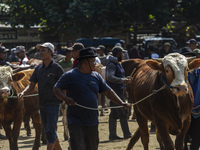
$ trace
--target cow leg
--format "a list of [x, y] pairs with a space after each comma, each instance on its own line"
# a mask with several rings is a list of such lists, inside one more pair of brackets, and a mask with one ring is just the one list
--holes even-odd
[[[31, 136], [31, 130], [29, 122], [30, 124], [30, 118], [29, 117], [25, 117], [24, 120], [24, 128], [25, 128], [27, 132], [27, 136]], [[25, 114], [25, 116], [26, 116], [26, 115]]]
[[[18, 150], [18, 143], [17, 142], [19, 137], [21, 125], [22, 123], [22, 118], [18, 117], [17, 118], [14, 122], [13, 129], [12, 129], [13, 143], [13, 150]], [[22, 114], [21, 115], [22, 117]]]
[[144, 149], [144, 150], [148, 150], [149, 138], [148, 124], [148, 120], [141, 115], [137, 110], [136, 108], [135, 111], [138, 124], [140, 128], [140, 133], [141, 139]]
[[169, 134], [168, 128], [166, 127], [165, 123], [160, 120], [161, 121], [156, 121], [156, 123], [157, 131], [160, 136], [159, 136], [161, 140], [159, 141], [162, 141], [164, 145], [165, 149], [166, 150], [174, 150], [174, 145], [172, 140]]
[[159, 133], [157, 130], [156, 134], [158, 143], [159, 143], [160, 147], [161, 150], [165, 150], [165, 148]]
[[185, 120], [183, 126], [182, 131], [181, 129], [181, 134], [177, 135], [175, 141], [175, 148], [178, 150], [183, 150], [184, 148], [184, 143], [183, 145], [185, 138], [186, 134], [190, 126], [190, 117], [187, 117], [189, 118]]
[[2, 125], [5, 131], [6, 135], [6, 136], [9, 141], [10, 150], [13, 150], [14, 149], [14, 145], [13, 142], [14, 144], [13, 139], [11, 127], [11, 123], [13, 122], [2, 122]]
[[32, 118], [33, 123], [35, 130], [35, 139], [34, 144], [32, 149], [35, 150], [39, 150], [40, 144], [40, 137], [42, 130], [42, 128], [40, 116], [39, 112], [34, 116]]

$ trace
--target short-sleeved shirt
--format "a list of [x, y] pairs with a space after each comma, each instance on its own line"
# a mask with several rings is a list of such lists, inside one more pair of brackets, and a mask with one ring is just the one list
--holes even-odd
[[[55, 86], [63, 90], [66, 90], [69, 97], [71, 97], [76, 103], [81, 105], [84, 106], [92, 108], [98, 108], [98, 101], [97, 94], [100, 93], [104, 92], [110, 89], [110, 88], [103, 79], [100, 74], [94, 71], [93, 72], [89, 74], [85, 74], [81, 72], [76, 68], [74, 69], [69, 71], [63, 74], [62, 76], [56, 84]], [[98, 111], [96, 110], [91, 110], [80, 107], [76, 105], [74, 106], [69, 106], [67, 112], [68, 124], [74, 124], [84, 126], [94, 126], [98, 124], [99, 123], [98, 118]]]
[[58, 105], [63, 102], [57, 98], [53, 92], [53, 88], [55, 84], [64, 72], [62, 68], [59, 64], [56, 63], [52, 60], [48, 66], [46, 68], [45, 65], [43, 63], [38, 65], [35, 69], [35, 70], [32, 75], [30, 79], [30, 82], [38, 83], [39, 97], [39, 104], [40, 106], [51, 105]]

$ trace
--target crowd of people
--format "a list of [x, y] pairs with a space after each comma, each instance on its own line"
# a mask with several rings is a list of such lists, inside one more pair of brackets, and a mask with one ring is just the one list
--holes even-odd
[[[10, 50], [10, 55], [7, 58], [7, 53], [9, 50], [2, 45], [0, 45], [0, 66], [6, 65], [11, 67], [14, 73], [29, 68], [36, 68], [30, 79], [30, 84], [17, 96], [20, 98], [32, 91], [38, 82], [40, 114], [48, 141], [47, 148], [48, 150], [61, 149], [56, 131], [56, 127], [59, 115], [60, 105], [63, 101], [68, 105], [67, 113], [68, 127], [70, 135], [70, 148], [73, 150], [79, 149], [88, 150], [94, 150], [98, 149], [99, 140], [98, 127], [98, 93], [102, 96], [101, 105], [105, 108], [105, 95], [110, 101], [110, 106], [123, 106], [124, 108], [111, 109], [109, 117], [109, 140], [124, 139], [130, 138], [133, 134], [129, 129], [128, 122], [129, 115], [128, 109], [131, 105], [127, 102], [124, 94], [124, 90], [131, 81], [131, 79], [125, 76], [125, 72], [121, 64], [121, 60], [136, 58], [143, 59], [135, 45], [126, 51], [119, 42], [111, 49], [107, 49], [104, 45], [99, 45], [96, 47], [86, 47], [80, 43], [73, 43], [72, 41], [68, 43], [67, 47], [63, 48], [58, 44], [55, 49], [53, 44], [48, 42], [36, 45], [42, 63], [36, 66], [25, 66], [26, 62], [30, 59], [26, 54], [26, 50], [24, 46], [20, 45]], [[200, 96], [198, 90], [200, 86], [200, 79], [199, 81], [200, 72], [198, 68], [189, 74], [189, 80], [194, 93], [194, 107], [192, 117], [191, 125], [184, 143], [191, 141], [191, 150], [197, 150], [200, 145], [200, 132], [198, 126], [200, 123], [199, 107], [200, 101]], [[156, 45], [158, 46], [149, 45], [147, 49], [149, 52], [151, 58], [162, 58], [168, 54], [174, 52], [171, 48], [171, 44], [167, 42], [162, 45]], [[180, 49], [180, 53], [186, 56], [195, 56], [200, 59], [200, 51], [198, 43], [195, 39], [191, 39], [186, 42], [186, 46]], [[105, 81], [100, 74], [94, 70], [96, 62], [106, 66], [106, 70]], [[119, 119], [124, 136], [122, 138], [116, 134], [117, 119]], [[54, 62], [53, 55], [61, 54], [65, 56], [57, 62]], [[77, 104], [96, 109], [94, 110], [87, 109], [77, 105]], [[11, 62], [18, 62], [18, 66], [13, 66]], [[25, 67], [19, 67], [23, 65]]]

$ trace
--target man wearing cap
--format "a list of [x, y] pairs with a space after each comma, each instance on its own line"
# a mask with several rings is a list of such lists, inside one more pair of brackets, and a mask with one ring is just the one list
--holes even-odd
[[33, 90], [37, 82], [38, 83], [39, 97], [39, 102], [41, 119], [42, 121], [43, 127], [45, 131], [48, 143], [47, 146], [47, 150], [53, 150], [53, 148], [60, 150], [61, 149], [56, 131], [58, 118], [59, 116], [60, 104], [63, 102], [57, 98], [53, 92], [53, 87], [63, 73], [64, 72], [62, 68], [59, 64], [55, 63], [52, 57], [52, 56], [54, 52], [54, 47], [52, 43], [46, 42], [47, 43], [35, 45], [38, 50], [39, 48], [40, 53], [40, 57], [43, 62], [43, 63], [38, 65], [32, 75], [30, 79], [30, 83], [22, 92], [18, 94], [19, 99], [20, 98], [25, 94], [27, 94]]
[[14, 68], [10, 63], [5, 61], [7, 57], [7, 52], [10, 51], [3, 46], [0, 46], [0, 66], [5, 66], [3, 65], [10, 66], [13, 70]]
[[[200, 106], [200, 91], [199, 93], [200, 87], [200, 68], [193, 70], [188, 73], [188, 79], [190, 84], [193, 91], [194, 98], [194, 102], [191, 117], [191, 121], [190, 126], [186, 135], [185, 140], [185, 145], [184, 150], [188, 150], [187, 143], [188, 143], [190, 138], [191, 138], [191, 142], [190, 149], [193, 150], [198, 150], [200, 146], [200, 125], [200, 107], [197, 106]], [[197, 56], [197, 58], [200, 58], [197, 54], [200, 53], [200, 50], [198, 49], [193, 50], [193, 51], [188, 47], [181, 49], [181, 54], [187, 57], [192, 57]]]
[[105, 51], [105, 47], [102, 45], [100, 45], [96, 48], [97, 52], [97, 53], [102, 65], [105, 66], [106, 66], [106, 65], [108, 61], [106, 58], [106, 56], [104, 52]]
[[[126, 52], [123, 48], [119, 46], [115, 46], [112, 50], [112, 55], [114, 56], [108, 56], [108, 62], [106, 66], [106, 81], [107, 83], [124, 102], [125, 102], [124, 94], [123, 92], [125, 88], [125, 85], [129, 84], [131, 79], [125, 78], [125, 72], [121, 64], [119, 63], [122, 61], [123, 57], [123, 53]], [[111, 112], [109, 116], [109, 139], [112, 140], [118, 139], [122, 139], [122, 137], [117, 136], [116, 132], [117, 120], [118, 119], [120, 119], [120, 122], [121, 126], [124, 136], [125, 139], [130, 138], [132, 135], [132, 133], [130, 133], [128, 123], [128, 110], [122, 109], [124, 108], [121, 108], [117, 109], [111, 109]], [[112, 102], [110, 102], [110, 106], [116, 106], [116, 104]]]
[[197, 41], [194, 39], [191, 39], [185, 43], [188, 45], [188, 46], [192, 51], [197, 48]]
[[74, 60], [73, 64], [73, 68], [77, 68], [78, 66], [78, 61], [76, 60], [79, 56], [79, 54], [80, 50], [85, 48], [83, 44], [79, 43], [73, 43], [75, 44], [71, 47], [72, 51], [72, 56]]
[[174, 53], [173, 52], [171, 49], [171, 44], [168, 42], [167, 41], [164, 45], [164, 47], [159, 56], [161, 58], [163, 58], [170, 53]]
[[23, 65], [21, 64], [25, 65], [28, 60], [29, 60], [25, 53], [25, 51], [26, 51], [24, 46], [17, 46], [16, 49], [15, 53], [17, 56], [17, 57], [21, 59], [20, 64], [18, 65]]
[[[79, 64], [78, 68], [75, 68], [69, 71], [62, 75], [62, 76], [59, 80], [54, 87], [54, 92], [58, 98], [64, 100], [68, 106], [67, 115], [68, 125], [70, 136], [70, 145], [72, 150], [97, 150], [99, 142], [98, 127], [99, 122], [98, 117], [98, 102], [97, 93], [102, 93], [106, 95], [111, 100], [119, 105], [129, 108], [130, 104], [123, 102], [115, 93], [105, 82], [99, 73], [93, 71], [95, 66], [95, 58], [97, 55], [93, 48], [86, 48], [82, 50], [81, 49], [79, 57], [75, 60], [79, 60]], [[68, 95], [66, 96], [64, 91], [67, 91]]]
[[62, 54], [66, 56], [57, 63], [60, 64], [63, 69], [64, 69], [64, 73], [65, 72], [71, 69], [72, 69], [73, 65], [73, 61], [74, 61], [72, 57], [72, 49], [66, 48], [67, 49], [63, 49], [63, 53]]

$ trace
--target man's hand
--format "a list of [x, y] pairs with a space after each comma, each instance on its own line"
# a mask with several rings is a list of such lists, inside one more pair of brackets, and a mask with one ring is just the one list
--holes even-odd
[[124, 81], [125, 84], [127, 85], [131, 83], [131, 78], [126, 78]]
[[131, 104], [129, 103], [124, 102], [123, 101], [122, 106], [124, 106], [126, 110], [127, 109], [131, 107]]
[[71, 98], [66, 98], [65, 101], [66, 104], [70, 106], [75, 106], [76, 102]]
[[24, 92], [23, 91], [20, 93], [18, 93], [17, 98], [20, 99], [24, 96]]

